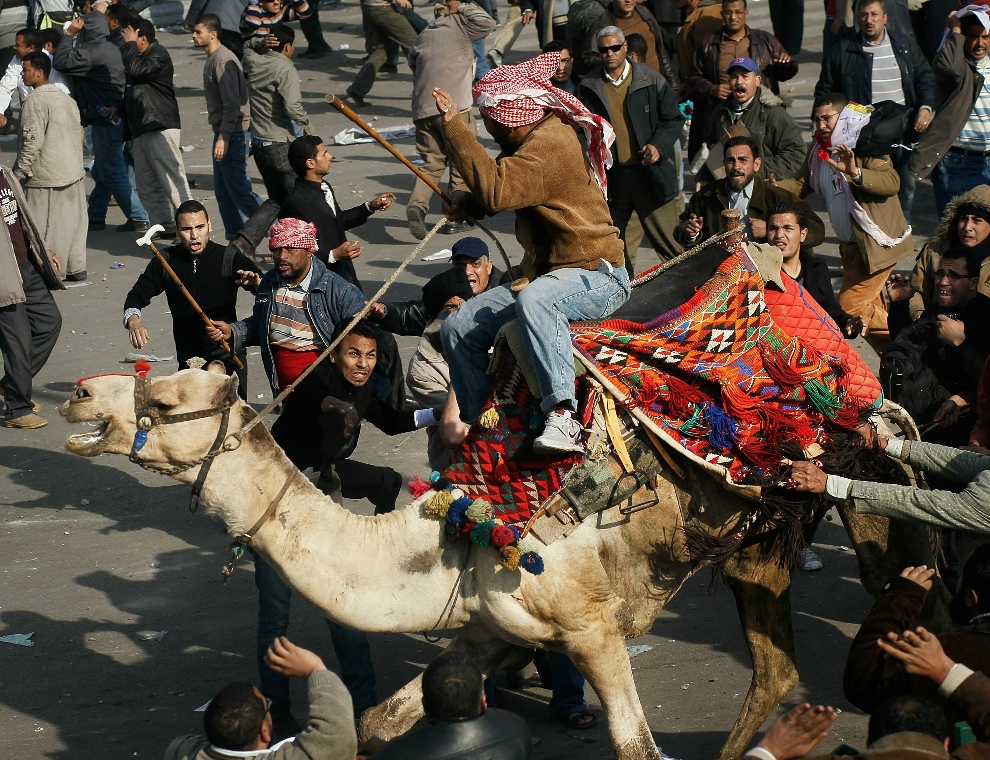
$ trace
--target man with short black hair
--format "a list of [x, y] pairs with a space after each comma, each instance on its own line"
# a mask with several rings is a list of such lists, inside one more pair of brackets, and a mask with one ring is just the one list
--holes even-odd
[[[232, 322], [236, 321], [236, 302], [239, 287], [254, 292], [261, 272], [252, 260], [232, 247], [228, 249], [210, 240], [212, 225], [206, 209], [199, 201], [191, 200], [179, 205], [173, 222], [179, 242], [163, 252], [172, 269], [210, 318]], [[177, 354], [178, 369], [187, 369], [187, 361], [197, 356], [207, 361], [218, 360], [223, 362], [228, 373], [238, 372], [240, 397], [246, 398], [247, 386], [246, 354], [242, 351], [237, 354], [243, 366], [239, 368], [219, 344], [209, 338], [201, 318], [182, 293], [179, 284], [172, 280], [157, 257], [152, 258], [127, 295], [124, 304], [123, 325], [129, 332], [130, 344], [139, 351], [153, 338], [142, 321], [142, 312], [156, 295], [165, 293], [172, 319], [172, 332]]]
[[276, 46], [270, 49], [245, 48], [243, 59], [244, 74], [248, 85], [251, 110], [251, 141], [253, 157], [264, 182], [269, 198], [280, 204], [284, 203], [295, 187], [296, 175], [288, 160], [289, 145], [295, 137], [293, 122], [307, 135], [311, 132], [310, 121], [303, 107], [299, 75], [292, 61], [295, 50], [295, 31], [286, 24], [280, 24], [270, 31]]
[[[7, 119], [5, 114], [10, 106], [12, 93], [17, 90], [22, 106], [31, 89], [23, 81], [21, 76], [23, 59], [29, 52], [44, 52], [51, 61], [52, 54], [46, 50], [43, 33], [37, 29], [25, 28], [17, 32], [13, 47], [14, 55], [0, 80], [0, 127], [6, 126]], [[69, 77], [54, 69], [49, 74], [49, 84], [58, 85], [68, 94]]]
[[310, 134], [296, 139], [288, 146], [288, 161], [296, 175], [295, 187], [280, 209], [280, 218], [296, 218], [316, 224], [319, 247], [315, 255], [333, 272], [360, 289], [361, 285], [352, 261], [361, 254], [359, 242], [347, 241], [345, 231], [365, 223], [374, 212], [388, 210], [395, 197], [393, 193], [382, 193], [361, 205], [345, 210], [341, 208], [327, 179], [333, 158], [319, 136]]
[[171, 240], [175, 235], [174, 212], [183, 204], [191, 199], [181, 148], [181, 121], [173, 84], [174, 68], [169, 52], [156, 39], [155, 25], [149, 20], [138, 17], [120, 31], [123, 42], [121, 49], [128, 84], [125, 99], [128, 128], [132, 138], [132, 148], [137, 189], [152, 224], [166, 227], [155, 236]]
[[50, 83], [51, 60], [45, 52], [33, 51], [23, 55], [22, 78], [29, 92], [21, 107], [18, 155], [13, 168], [14, 175], [22, 182], [27, 200], [48, 247], [62, 256], [64, 268], [62, 276], [71, 282], [86, 280], [86, 235], [79, 231], [85, 229], [87, 221], [82, 148], [82, 132], [77, 105], [63, 87]]
[[355, 760], [358, 749], [351, 701], [339, 677], [327, 668], [316, 654], [293, 644], [283, 636], [274, 640], [265, 655], [265, 661], [272, 670], [284, 676], [306, 678], [309, 701], [309, 719], [306, 728], [292, 738], [273, 743], [273, 723], [269, 701], [256, 687], [244, 682], [233, 683], [224, 688], [209, 702], [204, 715], [205, 736], [188, 736], [175, 739], [165, 752], [165, 760], [218, 760], [224, 758], [264, 758], [268, 760], [307, 760], [318, 757], [324, 760]]
[[423, 706], [428, 722], [392, 740], [374, 754], [375, 760], [405, 760], [409, 758], [424, 760], [457, 757], [496, 757], [502, 760], [528, 760], [531, 756], [532, 739], [526, 721], [512, 713], [488, 707], [483, 686], [484, 677], [480, 669], [465, 653], [445, 650], [424, 671], [422, 680]]

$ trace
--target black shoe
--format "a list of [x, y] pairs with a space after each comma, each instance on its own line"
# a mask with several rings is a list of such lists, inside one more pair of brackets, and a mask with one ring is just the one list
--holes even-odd
[[155, 232], [151, 239], [152, 241], [163, 240], [174, 240], [176, 237], [176, 232], [174, 231], [161, 230], [156, 232]]
[[416, 206], [407, 206], [406, 212], [410, 233], [418, 240], [422, 240], [427, 236], [427, 232], [425, 225], [425, 214], [424, 210]]
[[384, 477], [386, 482], [383, 487], [384, 498], [375, 503], [375, 515], [385, 514], [394, 511], [397, 498], [402, 489], [403, 481], [401, 474], [393, 470], [386, 470]]
[[368, 105], [368, 103], [363, 96], [359, 95], [350, 88], [345, 91], [346, 96], [355, 103], [358, 107], [364, 107]]
[[87, 270], [82, 270], [80, 271], [68, 274], [65, 279], [70, 282], [81, 282], [87, 279]]
[[441, 226], [438, 232], [444, 235], [454, 235], [463, 233], [471, 230], [473, 225], [461, 222], [463, 223], [447, 223]]
[[392, 64], [386, 63], [379, 69], [379, 73], [392, 74], [397, 74], [398, 70], [397, 64]]
[[299, 54], [299, 56], [309, 59], [315, 59], [322, 58], [328, 55], [332, 52], [332, 48], [328, 45], [316, 46], [315, 48], [311, 46], [305, 51]]
[[107, 226], [105, 222], [100, 221], [96, 221], [90, 220], [88, 226], [88, 231], [105, 231]]
[[150, 224], [148, 220], [138, 220], [128, 219], [126, 223], [116, 226], [116, 232], [142, 232], [146, 231], [150, 228]]

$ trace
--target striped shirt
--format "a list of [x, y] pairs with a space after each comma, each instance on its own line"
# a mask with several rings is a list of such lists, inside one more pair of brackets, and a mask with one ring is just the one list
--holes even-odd
[[900, 70], [886, 30], [880, 42], [872, 44], [863, 37], [864, 53], [872, 59], [871, 82], [872, 103], [876, 103], [887, 100], [903, 105], [905, 100]]
[[281, 4], [279, 12], [273, 15], [256, 2], [250, 3], [243, 11], [240, 22], [240, 32], [243, 39], [254, 37], [265, 37], [275, 28], [291, 20], [310, 18], [312, 11], [307, 0], [288, 0]]
[[953, 146], [964, 149], [978, 151], [985, 151], [990, 150], [990, 56], [974, 62], [977, 70], [984, 78], [984, 83], [971, 112]]
[[312, 277], [312, 267], [310, 271], [300, 284], [291, 286], [282, 281], [274, 294], [272, 315], [269, 326], [269, 342], [274, 346], [293, 351], [321, 351], [326, 348], [314, 326], [306, 308]]

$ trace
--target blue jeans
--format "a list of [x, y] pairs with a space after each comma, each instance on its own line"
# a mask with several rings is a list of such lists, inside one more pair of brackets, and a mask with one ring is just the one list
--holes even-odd
[[119, 206], [128, 219], [147, 221], [148, 216], [128, 178], [123, 151], [123, 124], [114, 125], [104, 122], [91, 124], [94, 164], [91, 174], [95, 184], [88, 201], [88, 217], [91, 221], [104, 222], [111, 197], [115, 198]]
[[507, 285], [489, 290], [470, 299], [444, 322], [441, 331], [444, 353], [450, 367], [451, 382], [460, 406], [462, 420], [470, 423], [478, 417], [493, 382], [486, 372], [489, 360], [488, 351], [502, 326], [518, 318], [528, 359], [536, 375], [542, 398], [541, 407], [545, 413], [566, 402], [575, 403], [574, 385], [575, 374], [570, 337], [569, 321], [602, 319], [622, 305], [629, 298], [630, 288], [628, 276], [623, 265], [614, 270], [602, 259], [597, 271], [574, 268], [561, 268], [536, 278], [515, 297]]
[[952, 198], [968, 191], [981, 184], [990, 184], [990, 157], [968, 156], [947, 151], [932, 174], [933, 189], [938, 217], [941, 218], [947, 205]]
[[[227, 143], [224, 158], [220, 161], [213, 160], [214, 189], [227, 240], [233, 239], [244, 225], [245, 219], [250, 217], [264, 202], [252, 189], [251, 181], [247, 171], [247, 161], [249, 146], [249, 134], [246, 130], [231, 133]], [[214, 146], [219, 136], [215, 135], [213, 142]]]
[[485, 48], [485, 37], [474, 42], [472, 46], [475, 57], [475, 68], [474, 79], [477, 80], [482, 78], [491, 68], [486, 55]]
[[573, 715], [588, 711], [589, 706], [584, 696], [585, 679], [579, 670], [565, 654], [549, 650], [547, 657], [552, 685], [552, 696], [548, 706], [548, 714], [551, 719], [558, 720], [565, 720]]
[[[257, 658], [261, 692], [272, 700], [272, 713], [275, 718], [288, 713], [291, 707], [288, 678], [270, 670], [264, 661], [264, 655], [276, 637], [284, 635], [288, 631], [291, 597], [291, 589], [268, 563], [255, 554], [255, 582], [259, 596], [259, 607], [257, 631]], [[327, 620], [332, 642], [341, 670], [341, 677], [352, 698], [355, 715], [378, 703], [375, 678], [367, 634], [353, 630]]]

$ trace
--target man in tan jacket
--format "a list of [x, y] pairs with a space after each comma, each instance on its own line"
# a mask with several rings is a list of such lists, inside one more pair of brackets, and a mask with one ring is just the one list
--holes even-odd
[[[552, 51], [515, 66], [503, 66], [486, 74], [473, 91], [487, 129], [503, 151], [493, 160], [461, 118], [458, 104], [443, 89], [434, 91], [448, 153], [464, 179], [466, 189], [453, 194], [448, 216], [454, 220], [516, 210], [516, 235], [524, 251], [522, 274], [531, 281], [515, 297], [509, 286], [494, 288], [471, 299], [444, 323], [441, 336], [463, 422], [471, 422], [481, 413], [492, 379], [487, 375], [488, 351], [500, 327], [513, 320], [519, 320], [527, 356], [537, 376], [547, 426], [534, 443], [535, 452], [556, 456], [579, 450], [580, 423], [571, 418], [576, 406], [569, 320], [602, 320], [627, 300], [630, 290], [619, 233], [612, 223], [605, 196], [608, 149], [615, 137], [607, 121], [587, 110], [576, 98], [551, 86], [550, 81], [558, 66], [560, 54]], [[584, 128], [590, 148], [586, 158], [573, 126]]]
[[816, 98], [813, 111], [815, 139], [802, 175], [776, 183], [803, 198], [818, 190], [823, 195], [832, 225], [839, 239], [843, 278], [838, 298], [840, 306], [850, 315], [862, 317], [867, 329], [863, 336], [879, 355], [890, 339], [887, 323], [887, 309], [883, 291], [888, 276], [896, 263], [913, 252], [911, 229], [906, 221], [897, 195], [901, 182], [889, 156], [858, 157], [848, 144], [832, 145], [832, 137], [848, 103], [842, 94], [830, 93]]

